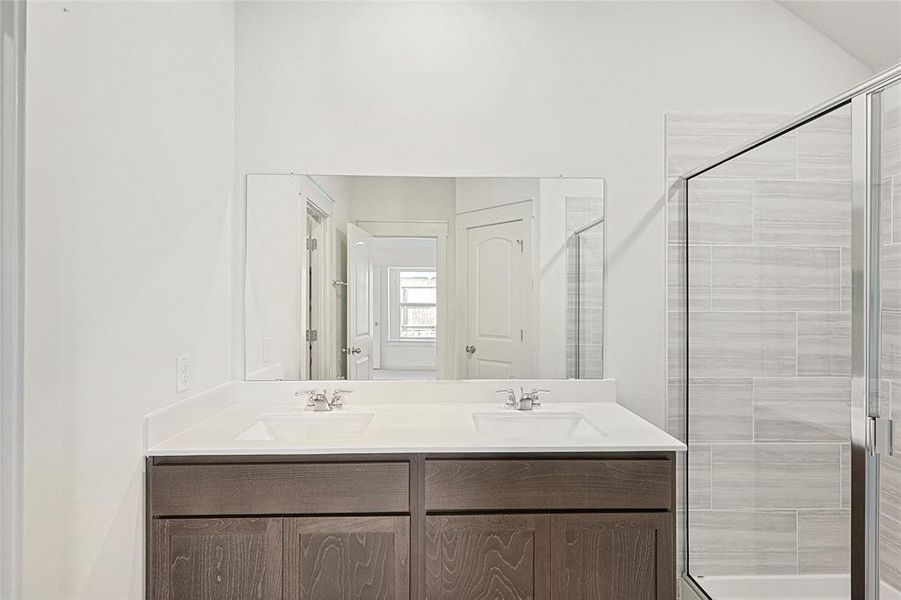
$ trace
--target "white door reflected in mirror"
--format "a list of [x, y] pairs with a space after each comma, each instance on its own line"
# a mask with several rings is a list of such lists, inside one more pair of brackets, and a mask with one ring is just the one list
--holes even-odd
[[465, 311], [461, 316], [465, 321], [467, 348], [466, 379], [502, 379], [526, 376], [525, 359], [529, 354], [526, 315], [531, 304], [530, 251], [532, 201], [528, 200], [512, 205], [475, 211], [459, 217], [457, 230], [460, 243], [459, 264], [465, 265], [464, 274], [459, 283], [465, 302]]
[[373, 315], [372, 264], [372, 236], [357, 226], [347, 223], [347, 271], [349, 278], [347, 311], [348, 335], [347, 369], [348, 379], [357, 380], [372, 380]]

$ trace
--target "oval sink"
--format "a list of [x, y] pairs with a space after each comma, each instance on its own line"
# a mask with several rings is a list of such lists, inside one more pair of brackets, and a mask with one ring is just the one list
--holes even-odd
[[603, 433], [579, 413], [571, 412], [521, 412], [511, 411], [506, 413], [474, 413], [472, 417], [477, 434], [483, 437], [493, 439], [556, 439], [567, 438], [604, 437]]
[[338, 412], [318, 413], [276, 413], [264, 414], [251, 425], [236, 436], [234, 440], [243, 441], [298, 440], [331, 440], [348, 439], [361, 437], [366, 433], [373, 418], [374, 413], [342, 413]]

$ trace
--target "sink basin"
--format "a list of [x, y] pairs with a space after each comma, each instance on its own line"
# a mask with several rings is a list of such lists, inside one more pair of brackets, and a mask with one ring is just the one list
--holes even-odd
[[528, 439], [537, 440], [579, 438], [602, 438], [604, 434], [578, 412], [521, 412], [511, 411], [503, 413], [474, 413], [472, 417], [476, 432], [483, 437], [493, 439]]
[[264, 414], [251, 425], [236, 436], [234, 440], [243, 441], [297, 440], [343, 440], [361, 437], [366, 433], [373, 418], [374, 413], [350, 413], [330, 412], [326, 413], [298, 412]]

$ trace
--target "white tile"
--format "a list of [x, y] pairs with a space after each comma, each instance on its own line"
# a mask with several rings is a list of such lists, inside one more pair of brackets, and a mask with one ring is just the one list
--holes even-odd
[[[896, 232], [896, 228], [894, 216], [893, 182], [892, 177], [884, 177], [881, 182], [879, 191], [880, 203], [880, 224], [882, 231], [882, 243], [891, 243]], [[898, 233], [901, 234], [901, 216], [899, 214]], [[901, 241], [901, 235], [897, 238]], [[901, 210], [901, 205], [898, 209]]]
[[754, 222], [753, 207], [754, 181], [748, 180], [718, 179], [702, 176], [689, 180], [688, 199], [689, 208], [688, 219], [689, 242], [693, 244], [718, 243], [733, 244], [752, 243]]
[[884, 310], [890, 310], [901, 311], [901, 243], [882, 244], [880, 263], [882, 275], [880, 279], [881, 305]]
[[672, 378], [681, 377], [685, 369], [685, 362], [686, 358], [685, 347], [685, 313], [677, 311], [667, 311], [667, 377]]
[[685, 443], [685, 411], [686, 409], [684, 397], [685, 395], [684, 380], [678, 377], [670, 377], [667, 382], [667, 423], [666, 432]]
[[798, 375], [835, 376], [850, 376], [851, 358], [851, 316], [849, 312], [800, 312], [798, 316]]
[[851, 293], [851, 253], [849, 248], [842, 247], [841, 250], [841, 311], [850, 311], [852, 302]]
[[760, 575], [797, 574], [797, 521], [795, 512], [781, 511], [752, 512], [748, 511], [711, 511], [695, 510], [690, 512], [689, 529], [689, 553], [692, 574], [696, 576], [723, 575]]
[[883, 310], [881, 314], [881, 371], [884, 378], [896, 381], [901, 381], [901, 311]]
[[[694, 312], [689, 314], [690, 322], [690, 373], [697, 377], [767, 377], [792, 376], [796, 374], [796, 313], [784, 312], [740, 312], [708, 313]], [[672, 344], [681, 338], [679, 330], [671, 330]]]
[[841, 448], [840, 444], [718, 444], [713, 447], [712, 460], [712, 506], [716, 509], [764, 509], [841, 508], [840, 472]]
[[683, 185], [676, 179], [668, 179], [667, 184], [667, 243], [670, 244], [686, 241], [686, 234], [685, 207], [683, 193]]
[[[788, 119], [790, 115], [728, 114], [668, 113], [666, 117], [666, 136], [667, 176], [676, 177], [738, 146], [748, 142], [773, 129]], [[768, 164], [775, 164], [776, 168], [765, 169], [770, 172], [777, 171], [791, 177], [797, 174], [796, 156], [797, 140], [791, 135], [791, 150], [787, 153], [777, 147], [774, 155], [772, 146], [738, 166], [740, 171], [757, 172]], [[781, 160], [786, 154], [791, 160], [791, 169], [782, 171], [787, 161]], [[725, 176], [730, 176], [731, 168], [722, 170]]]
[[713, 246], [712, 251], [712, 310], [767, 310], [771, 311], [826, 310], [839, 310], [841, 306], [841, 251], [838, 247], [802, 248], [779, 246]]
[[833, 245], [850, 247], [851, 237], [851, 185], [845, 182], [783, 181], [762, 180], [756, 182], [754, 203], [755, 217], [755, 240], [757, 244], [778, 245]]
[[843, 444], [841, 451], [841, 476], [842, 498], [842, 508], [851, 508], [851, 444]]
[[753, 441], [753, 380], [749, 378], [691, 378], [688, 392], [688, 409], [691, 428], [690, 433], [692, 443]]
[[841, 574], [850, 572], [851, 542], [850, 509], [837, 510], [798, 511], [798, 548], [799, 570], [800, 575], [819, 574]]
[[901, 86], [895, 84], [884, 93], [882, 105], [883, 110], [881, 127], [882, 149], [882, 173], [889, 176], [901, 174]]
[[901, 589], [901, 522], [884, 516], [880, 521], [881, 534], [880, 539], [880, 576], [883, 581], [888, 583], [897, 589]]
[[851, 181], [851, 116], [850, 105], [833, 111], [797, 129], [798, 141], [799, 177], [803, 179], [834, 180]]
[[[690, 278], [689, 295], [689, 306], [691, 310], [710, 310], [711, 278], [711, 246], [691, 246], [688, 250], [689, 259], [688, 274]], [[684, 294], [685, 284], [684, 245], [669, 245], [668, 250], [668, 310], [684, 310], [685, 299]]]
[[761, 378], [754, 381], [754, 439], [759, 442], [827, 442], [850, 443], [850, 399], [851, 393], [850, 378], [821, 377], [817, 378]]
[[689, 471], [689, 501], [691, 509], [711, 509], [711, 446], [693, 443], [688, 453]]

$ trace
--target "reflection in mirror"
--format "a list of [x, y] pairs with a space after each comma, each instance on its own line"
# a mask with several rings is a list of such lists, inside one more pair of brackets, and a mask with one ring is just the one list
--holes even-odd
[[603, 378], [604, 260], [604, 179], [566, 178], [464, 178], [247, 174], [246, 180], [245, 299], [245, 371], [247, 380]]

